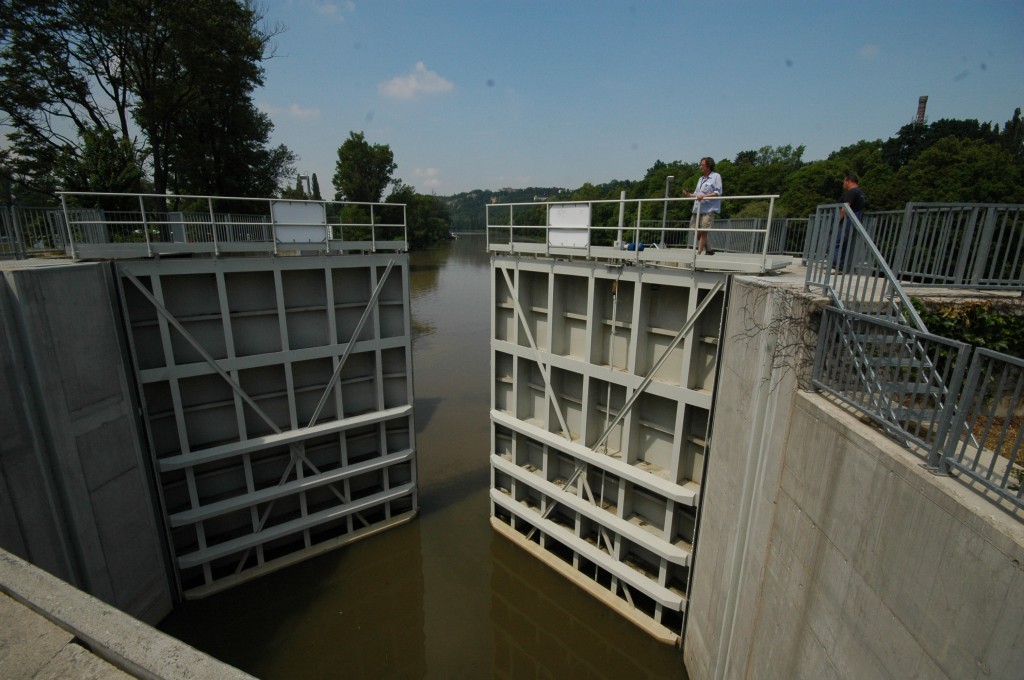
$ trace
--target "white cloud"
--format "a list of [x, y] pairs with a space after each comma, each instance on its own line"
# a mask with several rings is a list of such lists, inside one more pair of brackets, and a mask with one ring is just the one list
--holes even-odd
[[436, 168], [417, 168], [413, 171], [416, 178], [416, 183], [421, 187], [427, 189], [437, 189], [442, 185], [442, 181], [440, 177], [441, 171]]
[[869, 59], [875, 58], [879, 53], [880, 50], [878, 45], [874, 44], [868, 44], [861, 47], [858, 51], [858, 53], [862, 58]]
[[427, 69], [423, 62], [418, 62], [410, 74], [393, 78], [378, 85], [378, 92], [386, 96], [398, 99], [414, 99], [421, 94], [428, 95], [448, 92], [454, 89], [453, 83], [433, 71]]
[[319, 118], [320, 114], [320, 108], [310, 108], [306, 109], [294, 103], [288, 107], [288, 112], [291, 117], [303, 120]]
[[300, 0], [301, 4], [312, 9], [317, 15], [340, 22], [345, 21], [345, 14], [350, 14], [355, 11], [356, 5], [351, 0], [344, 2], [334, 2], [330, 0]]

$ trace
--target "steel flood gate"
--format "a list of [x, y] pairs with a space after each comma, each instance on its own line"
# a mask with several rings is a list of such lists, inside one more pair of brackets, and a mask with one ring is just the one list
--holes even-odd
[[143, 417], [178, 586], [184, 597], [200, 597], [413, 518], [418, 509], [407, 254], [125, 261], [116, 264]]
[[491, 523], [492, 527], [657, 638], [675, 645], [681, 640], [709, 432], [721, 326], [725, 307], [726, 274], [678, 269], [612, 266], [605, 263], [493, 256], [492, 265]]

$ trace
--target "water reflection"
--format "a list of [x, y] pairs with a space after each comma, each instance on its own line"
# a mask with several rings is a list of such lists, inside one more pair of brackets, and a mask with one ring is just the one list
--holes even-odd
[[423, 600], [424, 580], [419, 566], [421, 553], [420, 534], [413, 521], [384, 533], [386, 540], [366, 540], [317, 559], [309, 560], [203, 600], [184, 603], [159, 626], [162, 630], [260, 678], [339, 678], [426, 677]]
[[184, 603], [160, 628], [246, 671], [263, 678], [486, 678], [490, 677], [685, 678], [681, 653], [658, 643], [520, 549], [494, 534], [488, 522], [490, 361], [490, 269], [483, 236], [469, 236], [438, 250], [413, 254], [410, 261], [420, 514], [411, 522], [202, 601]]

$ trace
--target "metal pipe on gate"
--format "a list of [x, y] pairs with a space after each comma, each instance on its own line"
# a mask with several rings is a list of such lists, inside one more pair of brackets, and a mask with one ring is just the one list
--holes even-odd
[[217, 225], [212, 203], [212, 198], [207, 199], [209, 212], [211, 223], [211, 231], [215, 255], [219, 255], [219, 249], [218, 244], [219, 244], [217, 232]]
[[774, 204], [774, 196], [769, 198], [769, 208], [766, 226], [764, 234], [764, 241], [762, 251], [762, 260], [761, 267], [762, 271], [767, 271], [767, 255], [770, 235], [771, 233], [772, 220]]
[[617, 247], [621, 249], [623, 246], [622, 242], [624, 225], [626, 192], [625, 190], [620, 192], [620, 193], [618, 228], [616, 243], [617, 243]]
[[148, 224], [146, 218], [143, 195], [139, 194], [139, 205], [142, 224], [147, 250], [147, 256], [152, 257], [153, 253], [150, 238]]

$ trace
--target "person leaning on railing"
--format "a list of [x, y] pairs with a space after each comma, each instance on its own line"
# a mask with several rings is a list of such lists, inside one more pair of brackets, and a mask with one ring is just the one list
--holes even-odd
[[[866, 195], [859, 186], [859, 179], [856, 174], [850, 173], [845, 175], [843, 182], [844, 195], [841, 202], [848, 205], [858, 221], [862, 220], [866, 204]], [[841, 272], [845, 268], [847, 252], [850, 236], [850, 225], [845, 220], [847, 210], [840, 210], [838, 235], [833, 256], [832, 267]]]
[[714, 251], [708, 244], [708, 231], [713, 227], [715, 218], [720, 210], [720, 200], [704, 200], [723, 195], [723, 185], [721, 175], [714, 171], [715, 161], [709, 157], [703, 157], [700, 162], [702, 176], [698, 181], [695, 193], [690, 192], [684, 188], [683, 195], [687, 197], [693, 197], [697, 199], [691, 223], [691, 228], [697, 228], [698, 248], [698, 254], [714, 255]]

